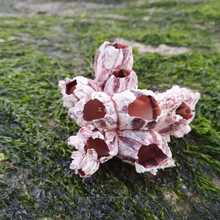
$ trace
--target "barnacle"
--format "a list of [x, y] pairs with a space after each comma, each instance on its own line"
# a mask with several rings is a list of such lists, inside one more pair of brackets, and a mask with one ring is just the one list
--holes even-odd
[[78, 174], [83, 177], [89, 176], [93, 174], [99, 167], [101, 163], [103, 163], [108, 160], [117, 155], [118, 151], [118, 143], [116, 133], [111, 131], [103, 132], [97, 131], [90, 128], [83, 127], [79, 131], [75, 136], [71, 136], [68, 140], [68, 144], [75, 147], [75, 152], [74, 150], [71, 157], [72, 161], [70, 168], [74, 170], [76, 174]]
[[101, 45], [97, 51], [94, 64], [95, 80], [99, 86], [103, 89], [103, 91], [111, 95], [115, 93], [123, 91], [129, 88], [137, 88], [137, 77], [136, 73], [132, 70], [133, 66], [133, 61], [132, 48], [125, 44], [119, 42], [115, 42], [111, 43], [106, 41]]
[[190, 132], [191, 128], [189, 124], [190, 124], [193, 119], [195, 115], [195, 107], [200, 97], [199, 93], [187, 88], [182, 88], [178, 86], [173, 86], [172, 88], [163, 93], [158, 94], [158, 100], [160, 107], [162, 110], [161, 115], [154, 129], [169, 140], [170, 136], [181, 137]]
[[149, 90], [136, 90], [132, 89], [134, 90], [126, 90], [123, 92], [115, 94], [112, 98], [116, 104], [116, 108], [118, 113], [119, 120], [118, 127], [120, 130], [127, 129], [141, 129], [146, 128], [144, 129], [151, 127], [152, 123], [156, 122], [160, 114], [160, 108], [158, 102], [156, 98], [156, 94], [153, 92]]
[[166, 141], [165, 142], [161, 135], [156, 132], [152, 130], [125, 130], [119, 132], [119, 157], [123, 160], [134, 165], [135, 165], [136, 171], [140, 173], [148, 171], [155, 175], [158, 169], [163, 168], [170, 167], [174, 166], [174, 163], [170, 149]]
[[69, 114], [72, 119], [76, 121], [79, 126], [86, 126], [90, 125], [101, 130], [109, 130], [116, 129], [117, 127], [117, 113], [115, 110], [115, 105], [110, 96], [103, 92], [92, 92], [90, 95], [78, 101], [73, 107], [69, 109]]
[[117, 42], [104, 42], [100, 47], [97, 52], [94, 64], [95, 76], [94, 80], [79, 76], [72, 79], [60, 80], [59, 85], [63, 98], [63, 104], [68, 110], [69, 116], [81, 127], [78, 133], [68, 139], [68, 144], [75, 148], [71, 156], [72, 160], [70, 167], [74, 172], [82, 177], [88, 177], [95, 173], [99, 168], [101, 164], [116, 156], [124, 161], [134, 165], [137, 173], [150, 172], [155, 175], [157, 170], [175, 166], [171, 151], [168, 145], [171, 136], [182, 137], [191, 130], [190, 124], [195, 115], [195, 107], [200, 97], [200, 94], [189, 89], [176, 86], [162, 93], [154, 92], [150, 90], [143, 90], [137, 89], [138, 82], [136, 73], [132, 70], [133, 64], [133, 60], [132, 49], [127, 45]]
[[59, 86], [61, 93], [63, 97], [63, 105], [68, 109], [74, 106], [80, 99], [88, 97], [95, 91], [100, 91], [100, 89], [98, 85], [97, 85], [95, 81], [91, 80], [81, 76], [77, 76], [72, 79], [60, 80], [59, 82]]

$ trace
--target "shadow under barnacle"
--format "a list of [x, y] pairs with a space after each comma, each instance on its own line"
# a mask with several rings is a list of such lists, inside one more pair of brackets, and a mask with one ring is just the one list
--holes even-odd
[[141, 174], [136, 172], [135, 167], [129, 164], [125, 163], [119, 159], [118, 158], [114, 158], [108, 162], [104, 164], [103, 164], [101, 173], [108, 173], [112, 178], [116, 178], [119, 181], [126, 185], [129, 190], [130, 191], [137, 192], [141, 189], [154, 187], [155, 185], [159, 187], [162, 187], [168, 185], [175, 185], [177, 176], [175, 169], [176, 168], [173, 169], [159, 170], [157, 175], [152, 175], [151, 173], [147, 173]]
[[134, 190], [135, 190], [135, 185], [142, 185], [143, 187], [144, 181], [142, 175], [141, 175], [137, 173], [132, 165], [125, 163], [118, 158], [113, 158], [112, 160], [105, 164], [104, 163], [103, 170], [104, 172], [108, 172], [111, 176], [119, 180], [119, 181], [124, 183], [129, 189]]

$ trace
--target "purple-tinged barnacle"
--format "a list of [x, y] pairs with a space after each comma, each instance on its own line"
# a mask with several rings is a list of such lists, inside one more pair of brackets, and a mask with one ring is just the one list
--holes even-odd
[[100, 130], [110, 130], [115, 129], [117, 128], [117, 124], [118, 118], [117, 113], [115, 109], [115, 105], [110, 96], [103, 92], [93, 92], [90, 96], [89, 98], [82, 99], [78, 102], [76, 104], [74, 107], [70, 108], [69, 113], [70, 117], [76, 121], [79, 126], [86, 126], [91, 125], [94, 127], [92, 128], [97, 128]]
[[119, 138], [119, 150], [118, 157], [127, 162], [131, 164], [135, 165], [136, 171], [140, 173], [145, 172], [150, 172], [155, 175], [158, 169], [163, 169], [169, 167], [173, 167], [174, 163], [171, 152], [169, 147], [163, 138], [157, 133], [153, 131], [147, 131], [141, 130], [137, 131], [128, 130], [124, 131], [120, 131], [118, 134]]
[[123, 92], [115, 94], [113, 97], [114, 102], [115, 102], [118, 115], [119, 119], [119, 128], [120, 130], [127, 129], [146, 129], [150, 127], [147, 125], [153, 125], [151, 124], [157, 120], [160, 114], [160, 109], [154, 94], [152, 91], [146, 90], [127, 90]]
[[137, 81], [137, 76], [135, 72], [133, 71], [119, 70], [112, 73], [114, 74], [110, 76], [107, 80], [103, 87], [103, 91], [112, 96], [113, 95], [116, 93], [118, 93], [124, 91], [128, 89], [137, 89], [138, 82]]
[[77, 135], [69, 137], [68, 144], [72, 146], [76, 149], [72, 154], [71, 159], [72, 157], [72, 163], [71, 161], [70, 169], [74, 170], [74, 172], [82, 177], [86, 177], [90, 176], [95, 173], [98, 169], [101, 163], [103, 163], [115, 156], [118, 152], [118, 145], [117, 134], [114, 132], [101, 132], [88, 129], [84, 127], [80, 129]]
[[195, 107], [200, 97], [200, 94], [187, 88], [182, 88], [178, 86], [173, 86], [172, 88], [163, 93], [158, 94], [158, 98], [161, 111], [161, 115], [155, 127], [155, 130], [165, 137], [169, 142], [170, 136], [181, 137], [190, 132], [191, 130], [190, 124], [193, 119], [195, 115]]
[[70, 108], [72, 107], [81, 99], [89, 97], [91, 94], [92, 93], [96, 91], [100, 91], [100, 89], [96, 83], [94, 81], [81, 76], [78, 76], [72, 79], [60, 80], [59, 83], [59, 87], [61, 92], [63, 96], [63, 104], [66, 108]]
[[133, 61], [132, 48], [127, 45], [117, 42], [109, 43], [111, 42], [104, 42], [97, 51], [94, 64], [95, 80], [104, 91], [111, 95], [116, 92], [120, 92], [124, 90], [124, 89], [135, 88], [137, 87], [137, 78], [136, 74], [132, 69], [133, 65]]
[[117, 42], [104, 42], [100, 47], [97, 52], [94, 65], [95, 75], [95, 80], [90, 80], [79, 76], [72, 79], [60, 80], [59, 85], [63, 98], [64, 106], [68, 108], [70, 117], [81, 127], [79, 131], [76, 135], [69, 138], [68, 143], [75, 148], [71, 156], [72, 160], [70, 167], [74, 172], [82, 177], [89, 177], [97, 171], [101, 164], [115, 156], [133, 165], [138, 173], [149, 172], [156, 175], [157, 170], [175, 166], [168, 143], [170, 140], [170, 136], [182, 137], [191, 130], [190, 123], [193, 119], [195, 115], [195, 107], [200, 97], [199, 93], [186, 88], [182, 88], [175, 86], [163, 93], [155, 93], [149, 90], [137, 90], [138, 83], [136, 73], [132, 70], [133, 64], [133, 59], [132, 50], [128, 45]]

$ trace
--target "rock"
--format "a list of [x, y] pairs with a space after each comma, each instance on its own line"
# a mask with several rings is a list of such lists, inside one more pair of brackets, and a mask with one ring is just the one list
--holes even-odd
[[116, 40], [118, 40], [129, 45], [134, 48], [137, 48], [138, 50], [141, 54], [148, 53], [157, 53], [161, 55], [173, 56], [182, 54], [190, 52], [190, 49], [185, 47], [179, 47], [169, 46], [165, 44], [160, 44], [160, 45], [156, 47], [157, 46], [146, 45], [138, 42], [125, 40], [126, 39], [120, 39], [120, 38]]
[[53, 2], [55, 1], [50, 1], [44, 2], [46, 1], [27, 0], [23, 0], [17, 2], [14, 7], [17, 11], [23, 14], [35, 15], [38, 14], [56, 15], [61, 16], [77, 16], [82, 13], [84, 12], [96, 10], [113, 8], [113, 5], [109, 4], [97, 3], [91, 3], [79, 1], [59, 1]]

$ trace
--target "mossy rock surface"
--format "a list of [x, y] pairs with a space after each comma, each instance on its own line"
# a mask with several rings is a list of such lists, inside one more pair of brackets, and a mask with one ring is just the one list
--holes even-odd
[[[31, 14], [28, 8], [26, 14], [15, 9], [7, 4], [7, 16], [0, 9], [0, 175], [0, 219], [29, 219], [52, 220], [68, 219], [75, 220], [100, 219], [104, 220], [145, 219], [196, 219], [220, 219], [220, 4], [219, 0], [160, 0], [152, 1], [106, 1], [83, 1], [89, 4], [88, 8], [79, 7], [77, 16], [51, 15], [46, 12]], [[190, 48], [189, 52], [176, 56], [169, 56], [152, 53], [141, 53], [134, 48], [135, 64], [134, 68], [139, 78], [139, 87], [163, 91], [175, 84], [188, 87], [200, 91], [202, 96], [197, 108], [197, 115], [192, 124], [192, 132], [182, 139], [172, 139], [170, 144], [177, 167], [159, 171], [157, 176], [146, 174], [137, 174], [132, 166], [115, 159], [105, 163], [95, 175], [87, 179], [82, 179], [74, 175], [69, 169], [71, 149], [66, 143], [67, 137], [77, 132], [78, 128], [67, 116], [67, 112], [62, 106], [62, 101], [58, 89], [58, 80], [76, 75], [93, 76], [92, 63], [96, 48], [105, 40], [110, 40], [115, 38], [121, 38], [146, 45], [158, 46], [163, 43], [170, 46]], [[93, 8], [100, 3], [105, 6]], [[6, 3], [1, 0], [0, 4]]]

